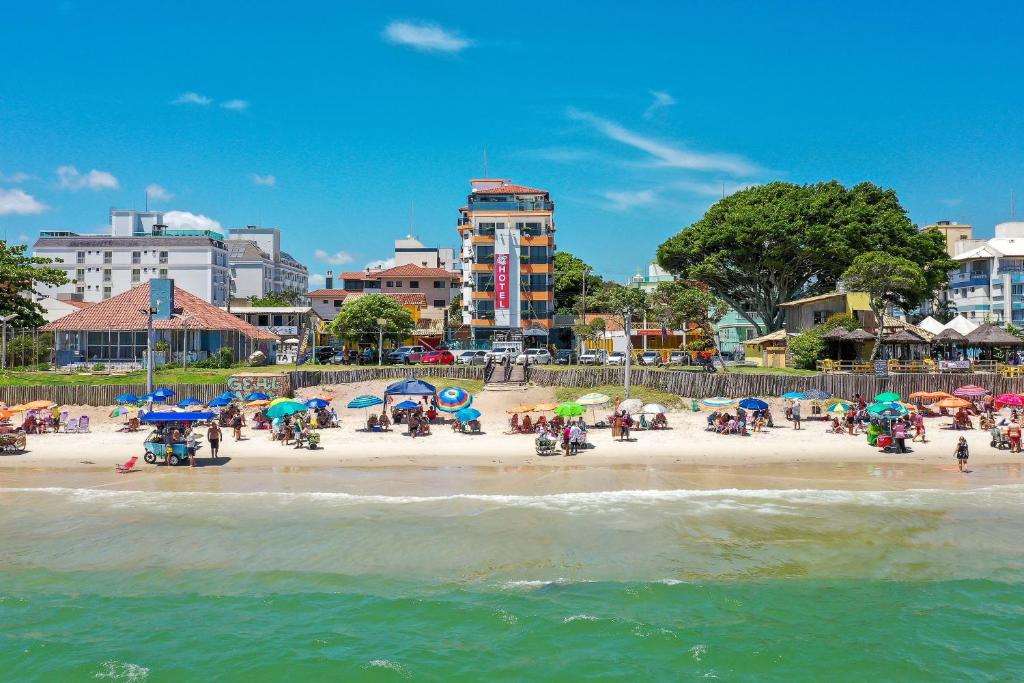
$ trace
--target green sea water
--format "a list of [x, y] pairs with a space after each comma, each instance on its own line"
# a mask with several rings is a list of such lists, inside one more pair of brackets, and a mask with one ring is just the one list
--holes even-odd
[[681, 490], [574, 493], [539, 496], [362, 496], [338, 493], [207, 493], [119, 492], [85, 489], [0, 489], [0, 676], [5, 680], [99, 680], [128, 681], [433, 680], [1014, 681], [1024, 677], [1024, 487], [1006, 486], [960, 491]]

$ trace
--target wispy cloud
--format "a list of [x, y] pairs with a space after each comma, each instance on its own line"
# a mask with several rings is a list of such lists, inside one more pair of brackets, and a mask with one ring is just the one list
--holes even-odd
[[421, 22], [393, 21], [386, 26], [382, 36], [389, 42], [414, 48], [421, 51], [432, 52], [457, 53], [471, 46], [472, 41], [442, 27], [436, 24]]
[[17, 236], [17, 240], [19, 244], [24, 244], [28, 243], [30, 239], [29, 234], [21, 233]]
[[253, 173], [248, 175], [250, 179], [255, 185], [262, 186], [272, 187], [276, 185], [276, 177], [273, 175], [260, 175]]
[[701, 152], [690, 150], [678, 145], [666, 143], [630, 130], [615, 122], [590, 113], [570, 108], [566, 115], [572, 120], [584, 122], [592, 127], [599, 133], [612, 140], [645, 152], [653, 157], [655, 166], [696, 170], [725, 172], [735, 175], [749, 175], [757, 171], [756, 165], [739, 155]]
[[343, 251], [338, 251], [334, 253], [330, 253], [322, 249], [318, 249], [314, 251], [314, 258], [319, 261], [333, 265], [342, 265], [350, 263], [354, 260], [353, 256], [347, 252]]
[[243, 111], [247, 109], [249, 105], [248, 101], [240, 99], [233, 99], [222, 102], [220, 106], [225, 109], [236, 111]]
[[49, 209], [46, 205], [22, 190], [17, 188], [9, 189], [0, 188], [0, 215], [30, 215], [39, 214]]
[[173, 198], [174, 195], [165, 188], [160, 185], [155, 183], [152, 183], [146, 187], [145, 192], [150, 200], [161, 201], [167, 201]]
[[650, 94], [653, 100], [643, 114], [643, 119], [651, 119], [658, 110], [675, 105], [677, 102], [673, 96], [666, 92], [651, 90]]
[[656, 191], [652, 189], [643, 189], [645, 190], [627, 191], [608, 191], [603, 193], [603, 197], [607, 200], [606, 208], [616, 211], [623, 211], [642, 206], [653, 204], [658, 198]]
[[20, 171], [9, 174], [0, 173], [0, 182], [15, 184], [19, 184], [27, 181], [33, 179], [32, 175]]
[[545, 148], [540, 148], [523, 150], [520, 154], [530, 158], [554, 162], [572, 162], [592, 159], [596, 156], [595, 153], [589, 150], [566, 147], [549, 147]]
[[712, 197], [721, 197], [731, 195], [739, 191], [753, 186], [755, 183], [738, 183], [733, 181], [717, 182], [712, 181], [702, 182], [685, 180], [672, 183], [671, 188], [693, 194]]
[[326, 280], [325, 275], [317, 273], [310, 273], [308, 277], [308, 281], [310, 285], [321, 285], [325, 284]]
[[174, 229], [210, 230], [217, 231], [221, 230], [221, 223], [213, 218], [200, 214], [196, 214], [186, 211], [175, 210], [164, 213], [164, 221], [167, 226]]
[[119, 189], [119, 183], [116, 177], [107, 171], [91, 170], [84, 174], [80, 173], [77, 168], [71, 165], [60, 166], [56, 171], [60, 188], [72, 190], [88, 189], [96, 191], [107, 189]]
[[174, 101], [174, 104], [191, 104], [203, 106], [207, 106], [214, 101], [209, 97], [195, 92], [190, 91], [182, 94]]
[[389, 259], [378, 260], [372, 261], [366, 264], [365, 268], [374, 269], [386, 269], [391, 268], [395, 266], [395, 258], [387, 258]]

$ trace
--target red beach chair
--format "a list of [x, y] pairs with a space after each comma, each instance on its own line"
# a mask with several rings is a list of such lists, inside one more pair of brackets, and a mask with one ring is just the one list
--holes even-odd
[[132, 456], [127, 462], [122, 465], [116, 465], [116, 471], [120, 473], [128, 473], [132, 471], [136, 471], [134, 467], [138, 459], [138, 456]]

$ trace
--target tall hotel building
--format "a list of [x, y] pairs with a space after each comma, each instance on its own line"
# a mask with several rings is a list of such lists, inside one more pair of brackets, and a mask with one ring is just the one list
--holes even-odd
[[466, 206], [460, 209], [458, 228], [461, 238], [463, 322], [471, 326], [473, 341], [480, 342], [524, 336], [529, 347], [547, 345], [553, 313], [554, 206], [547, 191], [514, 184], [504, 179], [473, 179]]

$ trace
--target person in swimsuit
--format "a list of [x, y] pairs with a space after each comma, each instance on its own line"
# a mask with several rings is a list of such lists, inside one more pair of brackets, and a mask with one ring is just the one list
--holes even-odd
[[964, 472], [969, 456], [969, 451], [967, 442], [965, 438], [961, 436], [958, 441], [955, 453], [958, 463], [959, 472]]
[[215, 421], [210, 423], [207, 434], [207, 439], [213, 459], [216, 461], [218, 457], [219, 445], [222, 434], [220, 428]]

